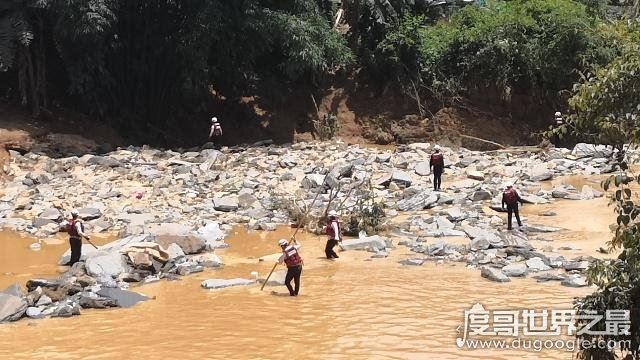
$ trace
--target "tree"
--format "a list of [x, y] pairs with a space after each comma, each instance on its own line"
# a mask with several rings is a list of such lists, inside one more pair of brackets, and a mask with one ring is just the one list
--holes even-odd
[[17, 69], [18, 89], [21, 105], [31, 105], [33, 117], [39, 116], [42, 105], [47, 108], [48, 102], [46, 70], [46, 39], [47, 30], [46, 17], [50, 1], [46, 0], [12, 0], [0, 3], [0, 71], [6, 71], [12, 68]]

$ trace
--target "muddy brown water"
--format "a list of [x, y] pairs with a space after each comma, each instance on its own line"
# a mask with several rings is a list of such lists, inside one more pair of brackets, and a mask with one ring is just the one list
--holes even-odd
[[[572, 359], [572, 353], [561, 350], [530, 351], [520, 350], [461, 350], [456, 347], [456, 328], [463, 323], [463, 312], [477, 302], [489, 309], [568, 309], [574, 297], [589, 293], [591, 289], [571, 289], [552, 283], [540, 284], [531, 279], [516, 279], [505, 285], [482, 280], [479, 270], [466, 268], [462, 265], [428, 263], [420, 267], [401, 266], [397, 261], [414, 255], [402, 246], [394, 250], [389, 258], [369, 260], [369, 253], [354, 251], [340, 253], [338, 261], [322, 260], [324, 238], [299, 233], [305, 263], [300, 297], [279, 296], [286, 292], [284, 287], [267, 287], [261, 292], [258, 285], [211, 291], [200, 289], [200, 282], [209, 278], [249, 277], [251, 271], [267, 274], [273, 262], [258, 262], [259, 257], [277, 252], [276, 240], [291, 236], [293, 229], [280, 228], [274, 232], [256, 232], [234, 231], [227, 240], [231, 247], [217, 252], [227, 264], [224, 268], [186, 277], [179, 281], [157, 283], [138, 287], [134, 290], [156, 298], [128, 309], [84, 310], [82, 315], [67, 319], [28, 320], [0, 325], [0, 359], [148, 359], [159, 358], [206, 359], [492, 359]], [[601, 229], [613, 217], [603, 198], [590, 201], [559, 201], [552, 209], [559, 214], [554, 217], [536, 216], [551, 206], [525, 206], [524, 211], [532, 222], [565, 227], [560, 240], [549, 242], [554, 248], [566, 242], [577, 244], [582, 250], [563, 253], [569, 257], [585, 252], [592, 253], [610, 235]], [[32, 241], [0, 232], [0, 278], [2, 286], [17, 281], [23, 284], [28, 277], [54, 275], [64, 269], [53, 265], [68, 246], [60, 240], [36, 253], [27, 248]]]

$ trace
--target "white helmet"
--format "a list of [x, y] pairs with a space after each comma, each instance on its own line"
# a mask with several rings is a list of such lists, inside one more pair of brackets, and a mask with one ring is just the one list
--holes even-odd
[[560, 117], [562, 115], [561, 112], [558, 111], [554, 113], [555, 117]]
[[440, 146], [436, 144], [434, 147], [434, 150], [439, 150], [442, 148]]
[[218, 121], [217, 117], [212, 117], [211, 120], [213, 123], [219, 122]]
[[288, 245], [288, 244], [287, 240], [283, 239], [280, 239], [278, 242], [278, 243], [280, 246], [284, 246]]
[[72, 217], [76, 217], [79, 216], [79, 213], [77, 209], [72, 209], [71, 212], [70, 211]]
[[328, 212], [328, 216], [331, 217], [337, 217], [338, 214], [337, 213], [335, 210], [332, 210]]
[[513, 183], [511, 182], [507, 182], [506, 184], [505, 182], [505, 187], [508, 188], [509, 188], [513, 187]]

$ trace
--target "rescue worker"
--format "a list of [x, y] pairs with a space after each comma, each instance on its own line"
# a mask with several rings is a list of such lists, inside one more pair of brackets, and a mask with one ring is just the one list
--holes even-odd
[[75, 208], [71, 212], [71, 219], [64, 221], [61, 225], [69, 234], [69, 241], [71, 253], [70, 261], [64, 265], [71, 266], [76, 263], [80, 261], [82, 248], [82, 238], [89, 240], [90, 238], [84, 232], [84, 227], [82, 222], [79, 218], [79, 213]]
[[444, 168], [444, 160], [443, 156], [440, 152], [440, 146], [435, 144], [434, 152], [431, 156], [429, 162], [430, 168], [433, 174], [433, 182], [435, 191], [440, 191], [441, 187], [441, 178]]
[[337, 218], [337, 213], [334, 209], [328, 212], [328, 222], [325, 231], [328, 236], [327, 242], [325, 248], [325, 252], [327, 259], [335, 259], [339, 257], [333, 249], [338, 243], [342, 241], [341, 230], [339, 222]]
[[523, 201], [520, 197], [517, 192], [513, 187], [514, 184], [508, 183], [503, 193], [502, 200], [502, 209], [504, 209], [506, 204], [508, 215], [508, 230], [512, 230], [512, 217], [514, 213], [519, 227], [522, 227], [522, 224], [519, 215], [518, 203], [523, 204]]
[[[291, 296], [297, 296], [300, 288], [300, 280], [303, 262], [299, 252], [300, 246], [294, 238], [293, 244], [290, 244], [284, 239], [279, 240], [279, 245], [283, 252], [278, 261], [279, 264], [285, 263], [287, 267], [287, 273], [285, 279], [285, 284]], [[294, 281], [295, 289], [291, 285], [292, 279]]]
[[212, 117], [211, 122], [211, 126], [210, 130], [209, 139], [213, 142], [216, 147], [220, 147], [219, 146], [215, 140], [215, 138], [222, 136], [222, 129], [220, 124], [218, 121], [217, 117]]

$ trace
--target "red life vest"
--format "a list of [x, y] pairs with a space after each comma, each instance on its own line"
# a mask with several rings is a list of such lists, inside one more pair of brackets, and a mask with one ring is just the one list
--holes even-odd
[[80, 238], [80, 236], [76, 228], [76, 223], [80, 223], [82, 229], [84, 232], [84, 227], [82, 222], [78, 219], [68, 219], [67, 231], [72, 238]]
[[431, 155], [430, 160], [430, 166], [431, 164], [434, 168], [438, 168], [440, 169], [444, 168], [444, 164], [443, 155], [440, 153], [435, 153]]
[[288, 245], [283, 251], [284, 257], [284, 261], [287, 267], [292, 267], [300, 265], [302, 263], [302, 259], [299, 253], [296, 248], [292, 245]]
[[514, 188], [510, 188], [512, 189], [508, 189], [503, 192], [504, 200], [508, 205], [516, 205], [518, 201], [518, 195]]
[[[329, 239], [334, 239], [341, 234], [341, 230], [340, 223], [338, 220], [331, 220], [327, 223], [326, 230], [326, 234], [331, 238]], [[339, 234], [336, 234], [332, 226], [333, 221], [334, 222], [336, 223], [338, 228]]]

